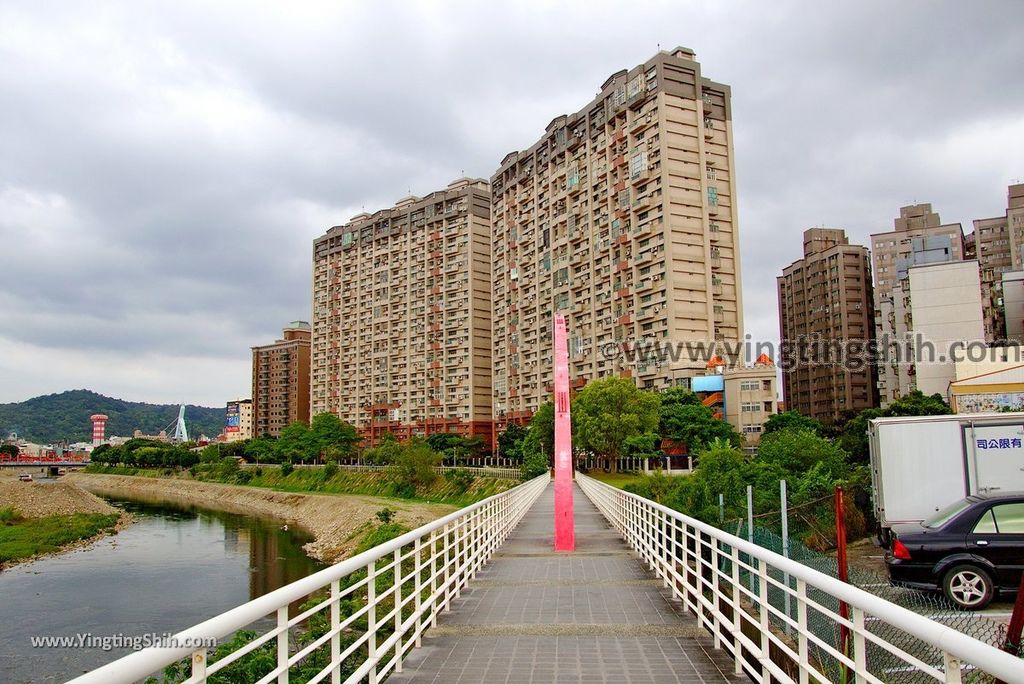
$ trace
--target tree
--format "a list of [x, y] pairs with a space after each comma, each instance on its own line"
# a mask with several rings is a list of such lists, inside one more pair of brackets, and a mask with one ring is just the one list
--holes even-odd
[[663, 455], [659, 447], [660, 441], [659, 435], [652, 432], [651, 432], [627, 438], [625, 442], [625, 455], [635, 458], [649, 458], [660, 459]]
[[882, 409], [875, 408], [863, 410], [847, 422], [843, 428], [839, 440], [840, 444], [850, 455], [850, 460], [855, 463], [867, 463], [869, 459], [869, 446], [867, 433], [869, 421], [874, 418], [887, 417], [900, 417], [934, 415], [947, 415], [953, 412], [939, 394], [925, 395], [921, 391], [915, 390]]
[[700, 397], [695, 393], [688, 389], [680, 387], [671, 387], [660, 392], [661, 400], [661, 407], [665, 407], [678, 404], [685, 405], [702, 405]]
[[839, 446], [808, 429], [787, 429], [764, 435], [759, 443], [757, 459], [764, 462], [777, 464], [786, 474], [789, 479], [801, 477], [815, 468], [836, 482], [848, 474], [847, 453]]
[[531, 419], [528, 431], [528, 438], [531, 446], [546, 455], [552, 454], [554, 447], [554, 405], [552, 401], [548, 401], [539, 406]]
[[505, 430], [498, 436], [498, 450], [499, 456], [517, 461], [523, 460], [523, 443], [528, 433], [528, 429], [521, 425], [514, 423], [510, 423]]
[[262, 462], [267, 463], [280, 462], [276, 454], [274, 438], [268, 435], [258, 437], [244, 441], [243, 453], [246, 460], [257, 463]]
[[441, 456], [423, 441], [415, 438], [401, 448], [393, 466], [396, 478], [402, 493], [408, 495], [414, 495], [417, 488], [421, 486], [429, 486], [437, 477], [436, 467], [440, 464]]
[[657, 394], [639, 390], [631, 380], [615, 377], [609, 377], [588, 383], [578, 394], [572, 404], [574, 444], [595, 453], [604, 460], [606, 469], [615, 472], [617, 468], [617, 460], [626, 453], [628, 439], [657, 431], [658, 426], [660, 398]]
[[[17, 456], [19, 452], [18, 447], [12, 444], [0, 444], [0, 454], [6, 454], [10, 456]], [[108, 445], [99, 445], [102, 446], [110, 446]]]
[[309, 458], [315, 450], [313, 437], [307, 425], [300, 421], [296, 421], [283, 428], [275, 446], [276, 451], [282, 462], [292, 462]]
[[715, 417], [711, 409], [701, 404], [672, 403], [661, 408], [659, 419], [659, 432], [661, 437], [684, 443], [691, 453], [699, 452], [716, 440], [721, 440], [733, 446], [739, 446], [741, 441], [739, 435], [729, 423]]
[[343, 421], [333, 413], [325, 412], [314, 416], [311, 422], [310, 431], [311, 442], [315, 450], [326, 459], [335, 461], [348, 456], [353, 452], [361, 439], [355, 427]]
[[395, 463], [402, 451], [402, 447], [395, 436], [389, 432], [385, 432], [379, 439], [377, 446], [366, 449], [364, 453], [364, 457], [367, 462], [378, 465], [390, 465]]
[[763, 434], [764, 435], [782, 430], [795, 429], [809, 430], [822, 436], [824, 428], [821, 422], [813, 418], [805, 416], [794, 410], [790, 410], [780, 413], [771, 415], [764, 425]]
[[924, 395], [919, 389], [914, 391], [889, 404], [883, 411], [886, 417], [905, 416], [946, 415], [953, 413], [948, 405], [940, 394]]

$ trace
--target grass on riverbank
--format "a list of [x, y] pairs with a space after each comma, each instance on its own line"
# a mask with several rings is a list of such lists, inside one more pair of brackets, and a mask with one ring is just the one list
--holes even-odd
[[643, 482], [648, 476], [642, 473], [631, 472], [611, 473], [606, 473], [599, 470], [594, 470], [586, 474], [594, 479], [619, 489], [624, 489], [627, 485], [639, 483]]
[[102, 532], [111, 530], [118, 522], [118, 514], [101, 514], [77, 513], [70, 515], [57, 515], [40, 518], [23, 518], [12, 507], [0, 508], [0, 565], [10, 562], [26, 559], [36, 555], [58, 551], [63, 547], [78, 541], [90, 538]]
[[324, 466], [296, 468], [286, 475], [278, 466], [258, 466], [239, 469], [216, 464], [197, 466], [194, 472], [91, 465], [84, 470], [89, 473], [191, 479], [196, 481], [257, 487], [287, 492], [371, 496], [413, 502], [438, 503], [463, 507], [518, 485], [520, 481], [476, 476], [467, 482], [458, 478], [438, 475], [430, 485], [417, 487], [413, 496], [402, 496], [409, 493], [386, 472], [351, 471], [339, 470], [333, 475]]

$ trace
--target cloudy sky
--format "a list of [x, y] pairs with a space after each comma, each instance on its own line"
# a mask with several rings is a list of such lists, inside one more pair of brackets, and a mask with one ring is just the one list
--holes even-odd
[[607, 76], [680, 44], [694, 49], [706, 75], [733, 87], [746, 328], [756, 339], [777, 338], [775, 275], [800, 254], [802, 229], [818, 225], [846, 228], [856, 242], [889, 227], [901, 204], [930, 201], [946, 222], [1003, 214], [1007, 184], [1024, 178], [1024, 2], [678, 2], [578, 2], [496, 3], [328, 2], [322, 3], [196, 2], [48, 3], [0, 1], [0, 403], [82, 386], [125, 399], [215, 405], [249, 393], [250, 346], [272, 341], [286, 322], [310, 317], [311, 241], [328, 227], [409, 193], [424, 194], [463, 174], [488, 178], [506, 152], [532, 145], [551, 118], [587, 103]]

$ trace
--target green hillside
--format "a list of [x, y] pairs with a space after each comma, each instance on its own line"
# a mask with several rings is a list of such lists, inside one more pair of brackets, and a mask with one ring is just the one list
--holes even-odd
[[[28, 441], [46, 443], [64, 440], [71, 442], [91, 440], [90, 415], [100, 413], [108, 415], [106, 435], [129, 436], [137, 429], [151, 435], [169, 427], [171, 432], [179, 410], [179, 405], [161, 405], [125, 401], [104, 396], [88, 390], [72, 390], [56, 394], [41, 396], [17, 403], [0, 404], [0, 436], [6, 437], [12, 431]], [[190, 437], [198, 437], [201, 432], [212, 438], [221, 432], [224, 424], [224, 409], [186, 405], [185, 417]]]

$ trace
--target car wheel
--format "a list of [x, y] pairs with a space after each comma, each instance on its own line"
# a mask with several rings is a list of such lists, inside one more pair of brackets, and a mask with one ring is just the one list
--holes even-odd
[[944, 577], [943, 590], [946, 597], [958, 606], [970, 610], [978, 610], [983, 608], [991, 602], [994, 594], [994, 586], [991, 577], [985, 570], [973, 565], [958, 565], [949, 570]]

